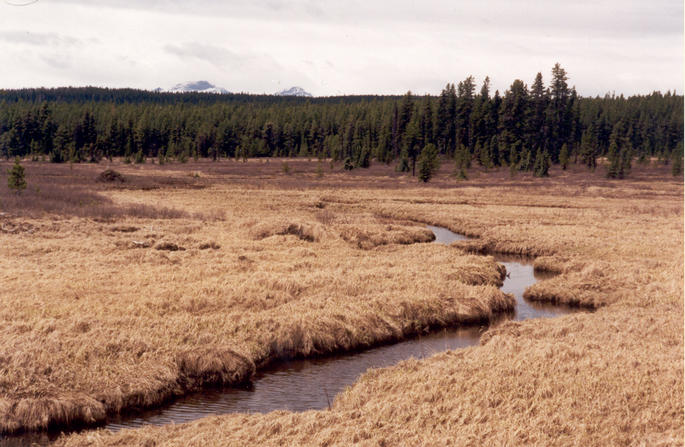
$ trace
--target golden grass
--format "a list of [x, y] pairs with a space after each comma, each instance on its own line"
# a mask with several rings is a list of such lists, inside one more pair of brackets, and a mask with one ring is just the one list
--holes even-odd
[[[363, 251], [344, 240], [351, 234], [380, 234], [388, 225], [362, 209], [351, 209], [329, 219], [327, 226], [316, 220], [320, 209], [310, 193], [285, 193], [281, 191], [253, 191], [221, 185], [204, 190], [115, 191], [109, 197], [119, 203], [147, 202], [184, 206], [193, 212], [220, 206], [227, 214], [221, 221], [124, 219], [114, 225], [83, 219], [10, 219], [16, 225], [33, 225], [35, 232], [0, 235], [0, 262], [3, 284], [0, 335], [0, 429], [4, 432], [102, 421], [108, 414], [135, 407], [147, 407], [208, 384], [235, 384], [248, 380], [257, 368], [275, 359], [352, 350], [394, 341], [437, 327], [489, 321], [493, 314], [513, 309], [514, 301], [498, 289], [504, 272], [492, 259], [468, 255], [434, 244], [400, 246], [383, 239], [384, 247]], [[425, 228], [412, 224], [393, 226], [403, 243], [414, 234], [416, 241], [429, 241]], [[429, 273], [423, 270], [428, 263], [437, 263]]]
[[[400, 339], [428, 328], [490, 318], [493, 312], [510, 308], [513, 302], [496, 288], [502, 276], [491, 258], [466, 254], [470, 251], [538, 255], [537, 268], [561, 273], [528, 289], [529, 298], [599, 308], [596, 312], [503, 325], [486, 333], [480, 346], [401, 363], [394, 367], [370, 371], [336, 399], [330, 411], [219, 416], [181, 425], [122, 431], [114, 435], [100, 430], [62, 438], [59, 445], [522, 445], [683, 445], [683, 181], [641, 179], [609, 183], [565, 173], [531, 186], [527, 179], [510, 181], [505, 187], [483, 187], [487, 174], [452, 189], [439, 178], [435, 188], [417, 187], [401, 178], [377, 177], [358, 187], [341, 175], [326, 175], [326, 181], [339, 185], [333, 190], [303, 171], [297, 190], [268, 180], [206, 175], [214, 183], [202, 190], [107, 191], [107, 197], [117, 203], [163, 204], [193, 215], [225, 211], [225, 220], [203, 221], [198, 217], [171, 220], [124, 218], [116, 226], [140, 228], [135, 231], [114, 230], [112, 224], [83, 219], [12, 219], [13, 228], [32, 227], [32, 232], [0, 233], [1, 282], [8, 285], [0, 296], [0, 422], [4, 431], [103, 418], [108, 411], [151, 404], [209, 383], [234, 383], [247, 379], [255, 369], [275, 358], [347, 350]], [[449, 246], [404, 243], [431, 239], [417, 222], [441, 225], [479, 238]], [[163, 241], [183, 246], [186, 251], [157, 251], [152, 247]], [[132, 241], [149, 242], [149, 248], [129, 248]], [[199, 250], [211, 241], [220, 249]], [[179, 176], [167, 165], [165, 173]]]

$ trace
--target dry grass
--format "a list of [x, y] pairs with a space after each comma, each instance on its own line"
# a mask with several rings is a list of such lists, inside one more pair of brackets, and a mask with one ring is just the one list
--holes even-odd
[[[351, 232], [349, 222], [356, 221], [356, 230], [365, 234], [379, 234], [387, 225], [362, 208], [350, 208], [325, 224], [318, 222], [318, 196], [305, 192], [285, 193], [279, 190], [248, 190], [224, 184], [202, 189], [107, 190], [101, 193], [114, 203], [164, 204], [187, 213], [188, 218], [168, 219], [119, 218], [115, 224], [80, 218], [5, 218], [8, 226], [30, 225], [33, 231], [0, 234], [0, 264], [3, 282], [0, 334], [0, 429], [5, 432], [96, 422], [123, 409], [146, 407], [209, 384], [235, 384], [249, 379], [255, 368], [279, 358], [316, 355], [357, 349], [398, 340], [437, 327], [488, 321], [495, 314], [513, 309], [514, 300], [497, 289], [504, 273], [492, 259], [466, 255], [443, 246], [428, 244], [401, 246], [386, 241], [381, 249], [361, 251], [340, 236]], [[416, 234], [416, 242], [427, 240], [425, 229], [413, 224], [395, 226], [404, 239]], [[191, 217], [218, 206], [227, 211], [224, 220], [202, 220]], [[428, 273], [422, 268], [430, 262], [439, 265]]]
[[[616, 183], [567, 171], [533, 184], [525, 177], [506, 181], [507, 185], [484, 187], [489, 177], [498, 179], [499, 173], [473, 175], [458, 187], [443, 173], [433, 186], [423, 187], [382, 167], [358, 174], [327, 173], [322, 180], [298, 163], [286, 180], [275, 162], [249, 161], [247, 175], [240, 177], [241, 162], [164, 167], [164, 175], [185, 176], [187, 170], [201, 171], [205, 188], [109, 189], [101, 193], [115, 203], [164, 204], [189, 214], [181, 219], [120, 218], [117, 227], [139, 227], [130, 233], [84, 218], [9, 218], [4, 224], [32, 230], [0, 233], [0, 282], [7, 285], [0, 296], [0, 422], [5, 430], [102, 419], [108, 411], [151, 404], [209, 383], [234, 383], [246, 380], [255, 369], [276, 358], [348, 350], [394, 340], [438, 326], [486, 319], [513, 304], [496, 287], [502, 276], [491, 258], [466, 254], [470, 251], [541, 255], [535, 267], [561, 274], [528, 290], [530, 298], [595, 307], [600, 310], [551, 320], [508, 323], [486, 333], [480, 346], [371, 371], [336, 399], [330, 411], [220, 416], [182, 425], [128, 430], [112, 435], [101, 431], [61, 438], [61, 445], [541, 445], [683, 445], [683, 180], [659, 180], [648, 168], [637, 168], [633, 180]], [[447, 247], [431, 244], [403, 244], [431, 239], [417, 222], [440, 225], [478, 237], [478, 241]], [[202, 221], [194, 215], [225, 210], [225, 220]], [[154, 251], [159, 242], [176, 244], [186, 251]], [[132, 242], [148, 243], [148, 248], [128, 249]], [[210, 240], [220, 249], [199, 250]]]
[[[47, 216], [78, 217], [86, 217], [112, 221], [126, 217], [161, 219], [174, 219], [191, 217], [185, 210], [168, 207], [161, 203], [116, 203], [104, 193], [113, 189], [146, 190], [165, 188], [202, 188], [205, 184], [192, 178], [179, 176], [165, 177], [163, 171], [151, 175], [137, 167], [123, 167], [127, 173], [125, 177], [116, 171], [96, 165], [73, 165], [42, 163], [24, 161], [28, 188], [19, 194], [10, 191], [7, 185], [8, 162], [0, 162], [0, 216], [6, 216], [39, 218]], [[221, 218], [216, 215], [205, 216], [201, 214], [193, 217], [206, 218]]]

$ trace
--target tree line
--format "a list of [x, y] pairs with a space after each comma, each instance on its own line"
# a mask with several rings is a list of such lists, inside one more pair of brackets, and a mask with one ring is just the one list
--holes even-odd
[[458, 175], [463, 175], [474, 162], [487, 168], [503, 166], [544, 176], [552, 162], [565, 169], [569, 163], [581, 163], [594, 170], [599, 157], [608, 157], [608, 176], [621, 177], [628, 174], [632, 162], [657, 157], [665, 163], [683, 158], [683, 96], [670, 92], [631, 96], [580, 97], [568, 83], [567, 72], [558, 64], [554, 65], [548, 85], [538, 72], [530, 86], [517, 78], [504, 93], [492, 92], [487, 76], [478, 87], [472, 75], [457, 84], [447, 84], [439, 96], [361, 96], [306, 98], [240, 94], [160, 93], [132, 89], [76, 88], [0, 90], [0, 156], [46, 158], [54, 162], [96, 162], [103, 158], [123, 157], [125, 161], [140, 162], [152, 156], [163, 162], [199, 157], [275, 157], [280, 156], [329, 157], [343, 161], [348, 169], [368, 167], [372, 161], [396, 164], [398, 170], [415, 172], [417, 162], [426, 146], [433, 153], [454, 158]]

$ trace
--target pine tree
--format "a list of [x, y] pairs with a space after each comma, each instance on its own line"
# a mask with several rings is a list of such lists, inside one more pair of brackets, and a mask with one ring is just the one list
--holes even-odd
[[487, 146], [482, 146], [479, 140], [474, 147], [474, 155], [477, 159], [478, 163], [486, 169], [489, 168], [489, 159]]
[[676, 148], [672, 153], [672, 167], [671, 171], [673, 176], [677, 176], [683, 173], [683, 142], [681, 141]]
[[423, 149], [418, 159], [419, 173], [419, 180], [423, 182], [428, 182], [433, 176], [439, 167], [438, 152], [434, 144], [428, 144]]
[[356, 167], [363, 168], [369, 168], [370, 166], [370, 159], [371, 153], [369, 148], [367, 147], [362, 147], [361, 151], [359, 152], [359, 156], [356, 163]]
[[630, 173], [632, 157], [630, 143], [624, 135], [624, 123], [620, 121], [615, 124], [611, 134], [609, 149], [607, 156], [609, 164], [607, 168], [607, 177], [612, 178], [623, 179]]
[[627, 147], [622, 148], [620, 155], [620, 162], [621, 166], [620, 173], [620, 178], [625, 178], [630, 174], [632, 167], [632, 152], [629, 146], [629, 142]]
[[542, 74], [538, 72], [530, 91], [530, 101], [532, 109], [529, 117], [528, 130], [530, 137], [529, 143], [535, 148], [543, 147], [546, 135], [546, 128], [545, 123], [546, 111], [549, 101], [548, 93], [544, 86]]
[[517, 159], [518, 155], [514, 153], [512, 158], [510, 158], [509, 163], [509, 167], [510, 177], [514, 178], [519, 169], [519, 164]]
[[406, 149], [406, 148], [401, 151], [396, 169], [397, 172], [409, 172], [411, 169], [409, 159]]
[[457, 122], [457, 143], [462, 144], [468, 148], [472, 148], [473, 144], [472, 123], [471, 116], [474, 106], [474, 100], [475, 84], [473, 76], [469, 76], [463, 81], [459, 82], [458, 87], [458, 94], [456, 114]]
[[534, 160], [530, 159], [532, 158], [531, 151], [527, 148], [525, 148], [520, 151], [520, 159], [518, 165], [519, 170], [524, 171], [530, 171], [534, 169]]
[[145, 157], [141, 148], [135, 155], [135, 156], [134, 162], [137, 164], [144, 164], [145, 162]]
[[568, 166], [569, 160], [569, 155], [568, 146], [567, 144], [563, 144], [559, 155], [559, 160], [562, 170], [566, 170]]
[[552, 160], [558, 160], [558, 153], [563, 143], [567, 142], [570, 134], [572, 125], [571, 114], [572, 109], [571, 98], [571, 91], [569, 90], [567, 82], [568, 78], [566, 71], [561, 67], [559, 63], [556, 63], [552, 70], [552, 81], [550, 87], [550, 101], [547, 112], [547, 125], [550, 129], [550, 133], [548, 139], [548, 147], [552, 148]]
[[527, 135], [528, 115], [530, 110], [527, 87], [523, 81], [519, 80], [515, 80], [505, 94], [500, 111], [500, 117], [499, 124], [503, 139], [508, 151], [509, 159], [513, 158], [511, 154], [517, 152], [520, 148], [526, 144]]
[[455, 154], [455, 163], [456, 175], [458, 179], [467, 179], [467, 170], [469, 166], [470, 162], [470, 155], [468, 149], [465, 147], [460, 145]]
[[536, 153], [536, 156], [534, 164], [534, 176], [539, 177], [546, 177], [550, 175], [548, 173], [550, 165], [550, 155], [545, 151], [541, 151], [539, 148]]
[[412, 176], [414, 176], [417, 159], [421, 150], [420, 126], [420, 122], [417, 114], [414, 114], [407, 126], [404, 137], [403, 150], [406, 151], [408, 157], [411, 163], [412, 172]]
[[596, 167], [597, 149], [597, 142], [594, 125], [589, 127], [582, 135], [581, 140], [580, 154], [583, 162], [590, 170], [594, 171]]
[[298, 155], [300, 157], [305, 157], [309, 155], [309, 149], [306, 138], [305, 138], [303, 133], [301, 140], [300, 147], [300, 149]]
[[9, 189], [14, 190], [18, 195], [22, 190], [26, 189], [27, 185], [25, 178], [25, 174], [23, 166], [20, 163], [19, 157], [15, 157], [15, 162], [12, 168], [8, 172], [8, 185]]
[[434, 136], [433, 113], [430, 97], [425, 97], [424, 103], [420, 121], [420, 127], [421, 139], [424, 144], [434, 143]]
[[616, 141], [612, 141], [610, 144], [608, 153], [607, 154], [608, 165], [606, 174], [608, 178], [619, 178], [620, 170], [620, 163], [619, 150], [618, 145]]

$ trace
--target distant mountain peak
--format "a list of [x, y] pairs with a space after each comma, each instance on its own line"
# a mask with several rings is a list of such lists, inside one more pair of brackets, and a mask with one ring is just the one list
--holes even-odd
[[290, 88], [289, 89], [278, 92], [274, 95], [281, 96], [293, 96], [308, 97], [312, 97], [313, 95], [309, 93], [302, 88], [297, 86], [294, 86]]
[[205, 80], [200, 80], [198, 81], [192, 81], [175, 85], [168, 91], [177, 93], [190, 92], [213, 93], [227, 94], [231, 92], [223, 88], [214, 85]]

